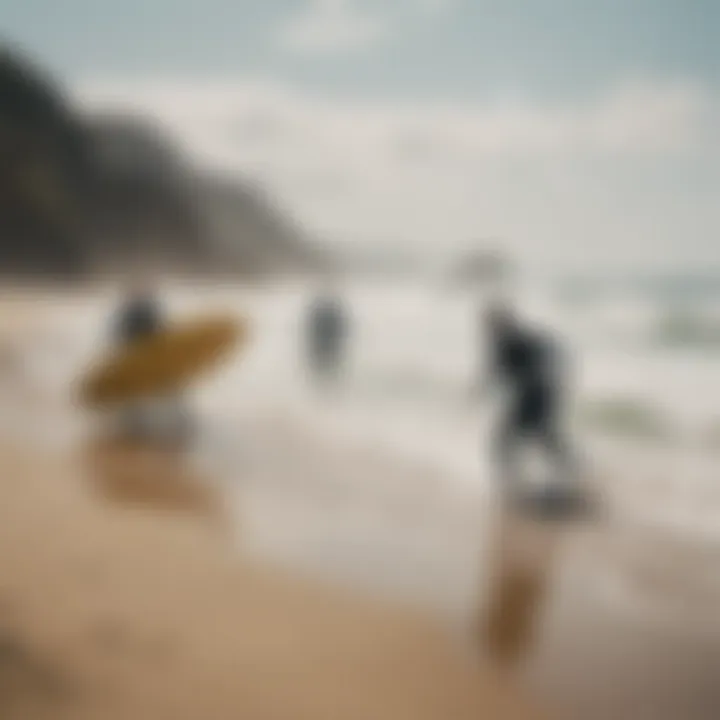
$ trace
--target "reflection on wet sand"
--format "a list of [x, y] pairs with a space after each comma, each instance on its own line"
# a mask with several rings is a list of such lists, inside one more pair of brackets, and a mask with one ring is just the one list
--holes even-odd
[[[396, 595], [419, 605], [426, 595], [449, 616], [467, 584], [483, 596], [481, 641], [491, 662], [512, 676], [522, 667], [522, 683], [570, 720], [713, 720], [718, 717], [720, 644], [716, 611], [720, 582], [713, 571], [717, 549], [708, 537], [685, 543], [671, 533], [657, 537], [639, 522], [624, 529], [599, 523], [589, 534], [504, 513], [496, 518], [491, 540], [489, 583], [480, 587], [472, 577], [483, 511], [439, 483], [420, 486], [421, 470], [364, 448], [313, 437], [298, 422], [265, 426], [254, 414], [244, 427], [228, 422], [234, 454], [225, 465], [242, 497], [243, 550], [227, 559], [214, 533], [218, 517], [238, 522], [226, 509], [224, 493], [194, 469], [190, 458], [176, 450], [135, 446], [107, 437], [95, 437], [80, 448], [85, 482], [77, 482], [77, 466], [57, 460], [37, 431], [53, 409], [45, 399], [34, 405], [25, 401], [8, 365], [11, 396], [3, 405], [4, 416], [15, 426], [23, 410], [31, 421], [35, 451], [28, 456], [0, 451], [0, 534], [4, 575], [0, 581], [0, 718], [33, 720], [37, 702], [48, 708], [42, 717], [102, 720], [187, 717], [402, 718], [527, 717], [533, 714], [501, 709], [502, 686], [467, 660], [433, 623], [394, 606]], [[57, 698], [53, 687], [81, 688], [98, 707], [81, 711], [84, 696]], [[393, 594], [393, 609], [367, 609], [364, 595], [379, 596]], [[65, 405], [48, 421], [59, 434], [73, 410]], [[253, 449], [253, 463], [240, 462], [235, 437]], [[333, 594], [324, 588], [346, 578], [353, 592]], [[321, 582], [297, 579], [315, 569]], [[517, 676], [500, 680], [515, 693]], [[204, 522], [180, 522], [189, 515]], [[156, 522], [159, 512], [173, 520]]]
[[491, 660], [499, 667], [506, 671], [515, 669], [531, 650], [542, 614], [562, 530], [557, 525], [533, 520], [506, 511], [498, 519], [491, 548], [492, 556], [488, 590], [489, 596], [482, 632], [484, 648]]
[[[275, 718], [279, 720], [315, 720], [322, 717], [349, 720], [469, 720], [481, 717], [514, 720], [544, 716], [514, 689], [458, 652], [436, 623], [422, 614], [355, 597], [236, 556], [228, 563], [204, 523], [138, 521], [135, 513], [114, 512], [110, 518], [105, 502], [91, 501], [76, 475], [77, 466], [53, 455], [0, 452], [0, 527], [3, 568], [0, 596], [22, 610], [14, 618], [2, 611], [8, 645], [4, 657], [0, 645], [0, 716], [5, 720], [177, 720], [185, 718]], [[114, 452], [100, 453], [102, 467], [113, 466]]]
[[87, 477], [93, 490], [108, 502], [121, 505], [144, 507], [151, 510], [181, 512], [216, 520], [223, 518], [225, 504], [218, 487], [202, 476], [192, 467], [187, 454], [180, 449], [130, 441], [109, 435], [90, 439], [81, 450]]

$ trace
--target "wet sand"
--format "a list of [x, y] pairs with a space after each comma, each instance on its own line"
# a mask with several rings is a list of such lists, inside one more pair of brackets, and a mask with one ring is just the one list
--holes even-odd
[[[385, 456], [375, 448], [329, 443], [284, 416], [250, 417], [222, 431], [228, 436], [210, 449], [212, 470], [179, 454], [126, 446], [108, 438], [86, 437], [53, 445], [26, 435], [21, 449], [5, 441], [0, 457], [0, 536], [4, 570], [0, 585], [0, 717], [5, 718], [276, 718], [518, 718], [545, 717], [592, 720], [715, 720], [720, 714], [720, 575], [717, 545], [625, 520], [575, 526], [552, 526], [498, 512], [484, 500], [455, 492], [433, 471]], [[51, 425], [71, 420], [72, 408], [56, 407]]]
[[[98, 440], [60, 456], [7, 449], [0, 457], [0, 524], [5, 572], [0, 588], [0, 677], [2, 717], [142, 718], [251, 716], [255, 717], [430, 718], [491, 716], [501, 718], [542, 717], [636, 720], [710, 720], [717, 717], [720, 629], [711, 622], [717, 611], [707, 592], [692, 596], [693, 584], [678, 585], [665, 564], [651, 574], [652, 551], [681, 565], [688, 579], [702, 573], [710, 558], [675, 541], [597, 527], [564, 528], [497, 513], [476, 516], [485, 538], [472, 549], [485, 559], [469, 618], [450, 601], [451, 572], [437, 595], [424, 597], [411, 545], [398, 553], [385, 540], [389, 561], [353, 576], [356, 558], [338, 535], [334, 563], [316, 549], [333, 538], [305, 535], [331, 507], [343, 518], [343, 504], [357, 511], [368, 491], [346, 497], [298, 477], [280, 479], [275, 489], [244, 486], [239, 495], [267, 494], [272, 516], [284, 527], [299, 526], [271, 548], [253, 541], [253, 512], [237, 515], [236, 498], [172, 454]], [[401, 536], [414, 516], [432, 534], [428, 516], [444, 508], [426, 509], [417, 499], [406, 507], [390, 502], [395, 533]], [[606, 596], [589, 579], [608, 570], [629, 582], [626, 598]], [[292, 515], [298, 492], [318, 513]], [[463, 538], [462, 515], [453, 512], [457, 541], [467, 545], [472, 532]], [[397, 586], [383, 583], [383, 572], [394, 576]], [[314, 452], [306, 437], [305, 453]]]
[[[307, 431], [278, 422], [254, 422], [238, 431], [260, 455], [248, 465], [260, 467], [241, 490], [246, 546], [253, 541], [253, 551], [275, 563], [347, 585], [357, 592], [425, 608], [455, 632], [459, 643], [472, 648], [520, 687], [527, 689], [559, 718], [638, 720], [714, 720], [720, 711], [720, 611], [720, 570], [716, 560], [719, 549], [712, 540], [634, 521], [611, 505], [591, 523], [550, 524], [502, 512], [483, 498], [454, 493], [432, 471], [396, 462], [369, 447], [328, 446]], [[271, 447], [283, 447], [282, 458], [271, 452]]]
[[216, 533], [211, 488], [199, 479], [192, 493], [187, 479], [158, 499], [156, 471], [163, 459], [156, 457], [152, 477], [144, 483], [136, 462], [133, 492], [117, 494], [102, 479], [91, 493], [94, 480], [83, 476], [74, 456], [57, 457], [8, 449], [0, 454], [0, 531], [3, 571], [0, 586], [0, 714], [4, 719], [69, 718], [160, 720], [164, 718], [393, 718], [530, 718], [541, 717], [488, 669], [483, 669], [453, 645], [437, 623], [420, 613], [390, 608], [242, 559], [223, 535]]
[[[710, 720], [720, 713], [720, 689], [717, 682], [720, 665], [720, 587], [703, 585], [703, 579], [714, 572], [706, 547], [687, 546], [680, 540], [611, 525], [577, 530], [553, 528], [522, 519], [504, 519], [498, 523], [493, 548], [493, 571], [488, 586], [490, 600], [482, 612], [485, 650], [497, 665], [550, 704], [557, 718], [599, 720], [612, 717], [621, 720]], [[685, 575], [683, 583], [673, 576], [677, 571]]]

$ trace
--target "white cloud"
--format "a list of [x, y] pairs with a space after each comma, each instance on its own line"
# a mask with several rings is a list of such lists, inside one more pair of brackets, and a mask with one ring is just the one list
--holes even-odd
[[300, 53], [332, 53], [357, 50], [367, 48], [383, 38], [387, 30], [386, 22], [382, 17], [360, 9], [352, 0], [309, 0], [307, 5], [299, 15], [291, 18], [279, 28], [276, 40], [282, 50]]
[[448, 12], [456, 8], [460, 1], [461, 0], [415, 0], [415, 4], [420, 11], [431, 16], [437, 16]]
[[336, 143], [347, 148], [356, 148], [361, 155], [384, 153], [413, 145], [428, 161], [433, 158], [455, 162], [460, 156], [469, 161], [486, 156], [554, 154], [586, 154], [619, 153], [630, 155], [666, 155], [691, 149], [706, 138], [717, 104], [701, 85], [680, 82], [656, 84], [635, 81], [621, 84], [600, 96], [582, 103], [530, 104], [519, 102], [475, 103], [426, 103], [332, 100], [306, 94], [281, 83], [266, 81], [246, 81], [234, 84], [205, 82], [200, 84], [159, 80], [152, 82], [90, 84], [78, 89], [78, 99], [92, 106], [149, 112], [178, 127], [205, 129], [212, 125], [229, 141], [228, 130], [263, 116], [268, 124], [284, 126], [289, 133], [302, 134], [305, 144], [325, 146]]
[[[720, 232], [720, 211], [715, 200], [720, 188], [717, 99], [696, 83], [626, 82], [591, 100], [558, 104], [350, 102], [313, 96], [280, 84], [257, 81], [231, 85], [153, 83], [87, 87], [79, 95], [90, 105], [130, 106], [161, 119], [204, 163], [257, 176], [311, 229], [340, 240], [388, 238], [435, 247], [463, 245], [469, 238], [490, 235], [507, 236], [529, 259], [591, 262], [599, 257], [658, 257], [671, 252], [708, 251], [702, 243]], [[693, 172], [695, 192], [687, 182], [687, 172]]]
[[696, 83], [684, 82], [650, 84], [635, 81], [626, 83], [618, 87], [597, 105], [588, 119], [588, 131], [600, 149], [633, 151], [636, 147], [646, 151], [682, 150], [693, 144], [705, 130], [702, 126], [703, 122], [711, 113], [704, 87]]

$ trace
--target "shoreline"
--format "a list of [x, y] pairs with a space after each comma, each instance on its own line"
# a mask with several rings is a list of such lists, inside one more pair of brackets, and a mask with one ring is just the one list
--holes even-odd
[[[717, 489], [697, 484], [668, 456], [619, 454], [617, 470], [602, 478], [623, 513], [604, 524], [560, 528], [504, 517], [492, 506], [493, 492], [466, 491], [450, 482], [449, 469], [418, 450], [405, 453], [381, 442], [384, 431], [367, 409], [368, 434], [349, 432], [338, 407], [328, 405], [328, 414], [283, 401], [263, 385], [253, 394], [257, 364], [234, 389], [231, 372], [205, 395], [207, 425], [197, 463], [92, 441], [83, 434], [93, 429], [69, 404], [62, 378], [74, 368], [72, 346], [78, 336], [58, 345], [57, 363], [67, 365], [53, 381], [59, 397], [28, 401], [16, 381], [6, 400], [0, 468], [0, 531], [6, 576], [0, 582], [0, 698], [2, 718], [210, 718], [241, 714], [262, 718], [415, 718], [477, 717], [487, 702], [531, 718], [523, 700], [505, 697], [525, 693], [568, 720], [716, 720], [720, 698], [714, 675], [720, 663], [719, 575], [714, 574], [716, 544], [692, 532], [677, 537], [660, 523], [653, 527], [638, 512], [652, 502], [672, 513], [687, 498], [693, 530], [712, 515]], [[74, 700], [53, 714], [42, 683], [65, 687]], [[29, 320], [43, 322], [43, 304]], [[273, 697], [287, 691], [291, 707]]]
[[475, 718], [484, 714], [507, 719], [536, 718], [497, 676], [460, 655], [435, 624], [410, 611], [393, 609], [306, 581], [292, 573], [246, 561], [196, 517], [146, 508], [139, 511], [88, 493], [67, 461], [5, 449], [0, 455], [0, 536], [3, 540], [3, 578], [1, 586], [0, 709], [4, 718], [143, 719], [217, 717], [318, 718]]

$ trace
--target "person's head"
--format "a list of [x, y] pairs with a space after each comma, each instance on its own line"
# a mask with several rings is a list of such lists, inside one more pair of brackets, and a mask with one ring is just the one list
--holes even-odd
[[517, 318], [510, 305], [505, 302], [495, 301], [488, 306], [485, 311], [485, 321], [489, 332], [494, 335], [504, 335], [513, 331], [517, 326]]

